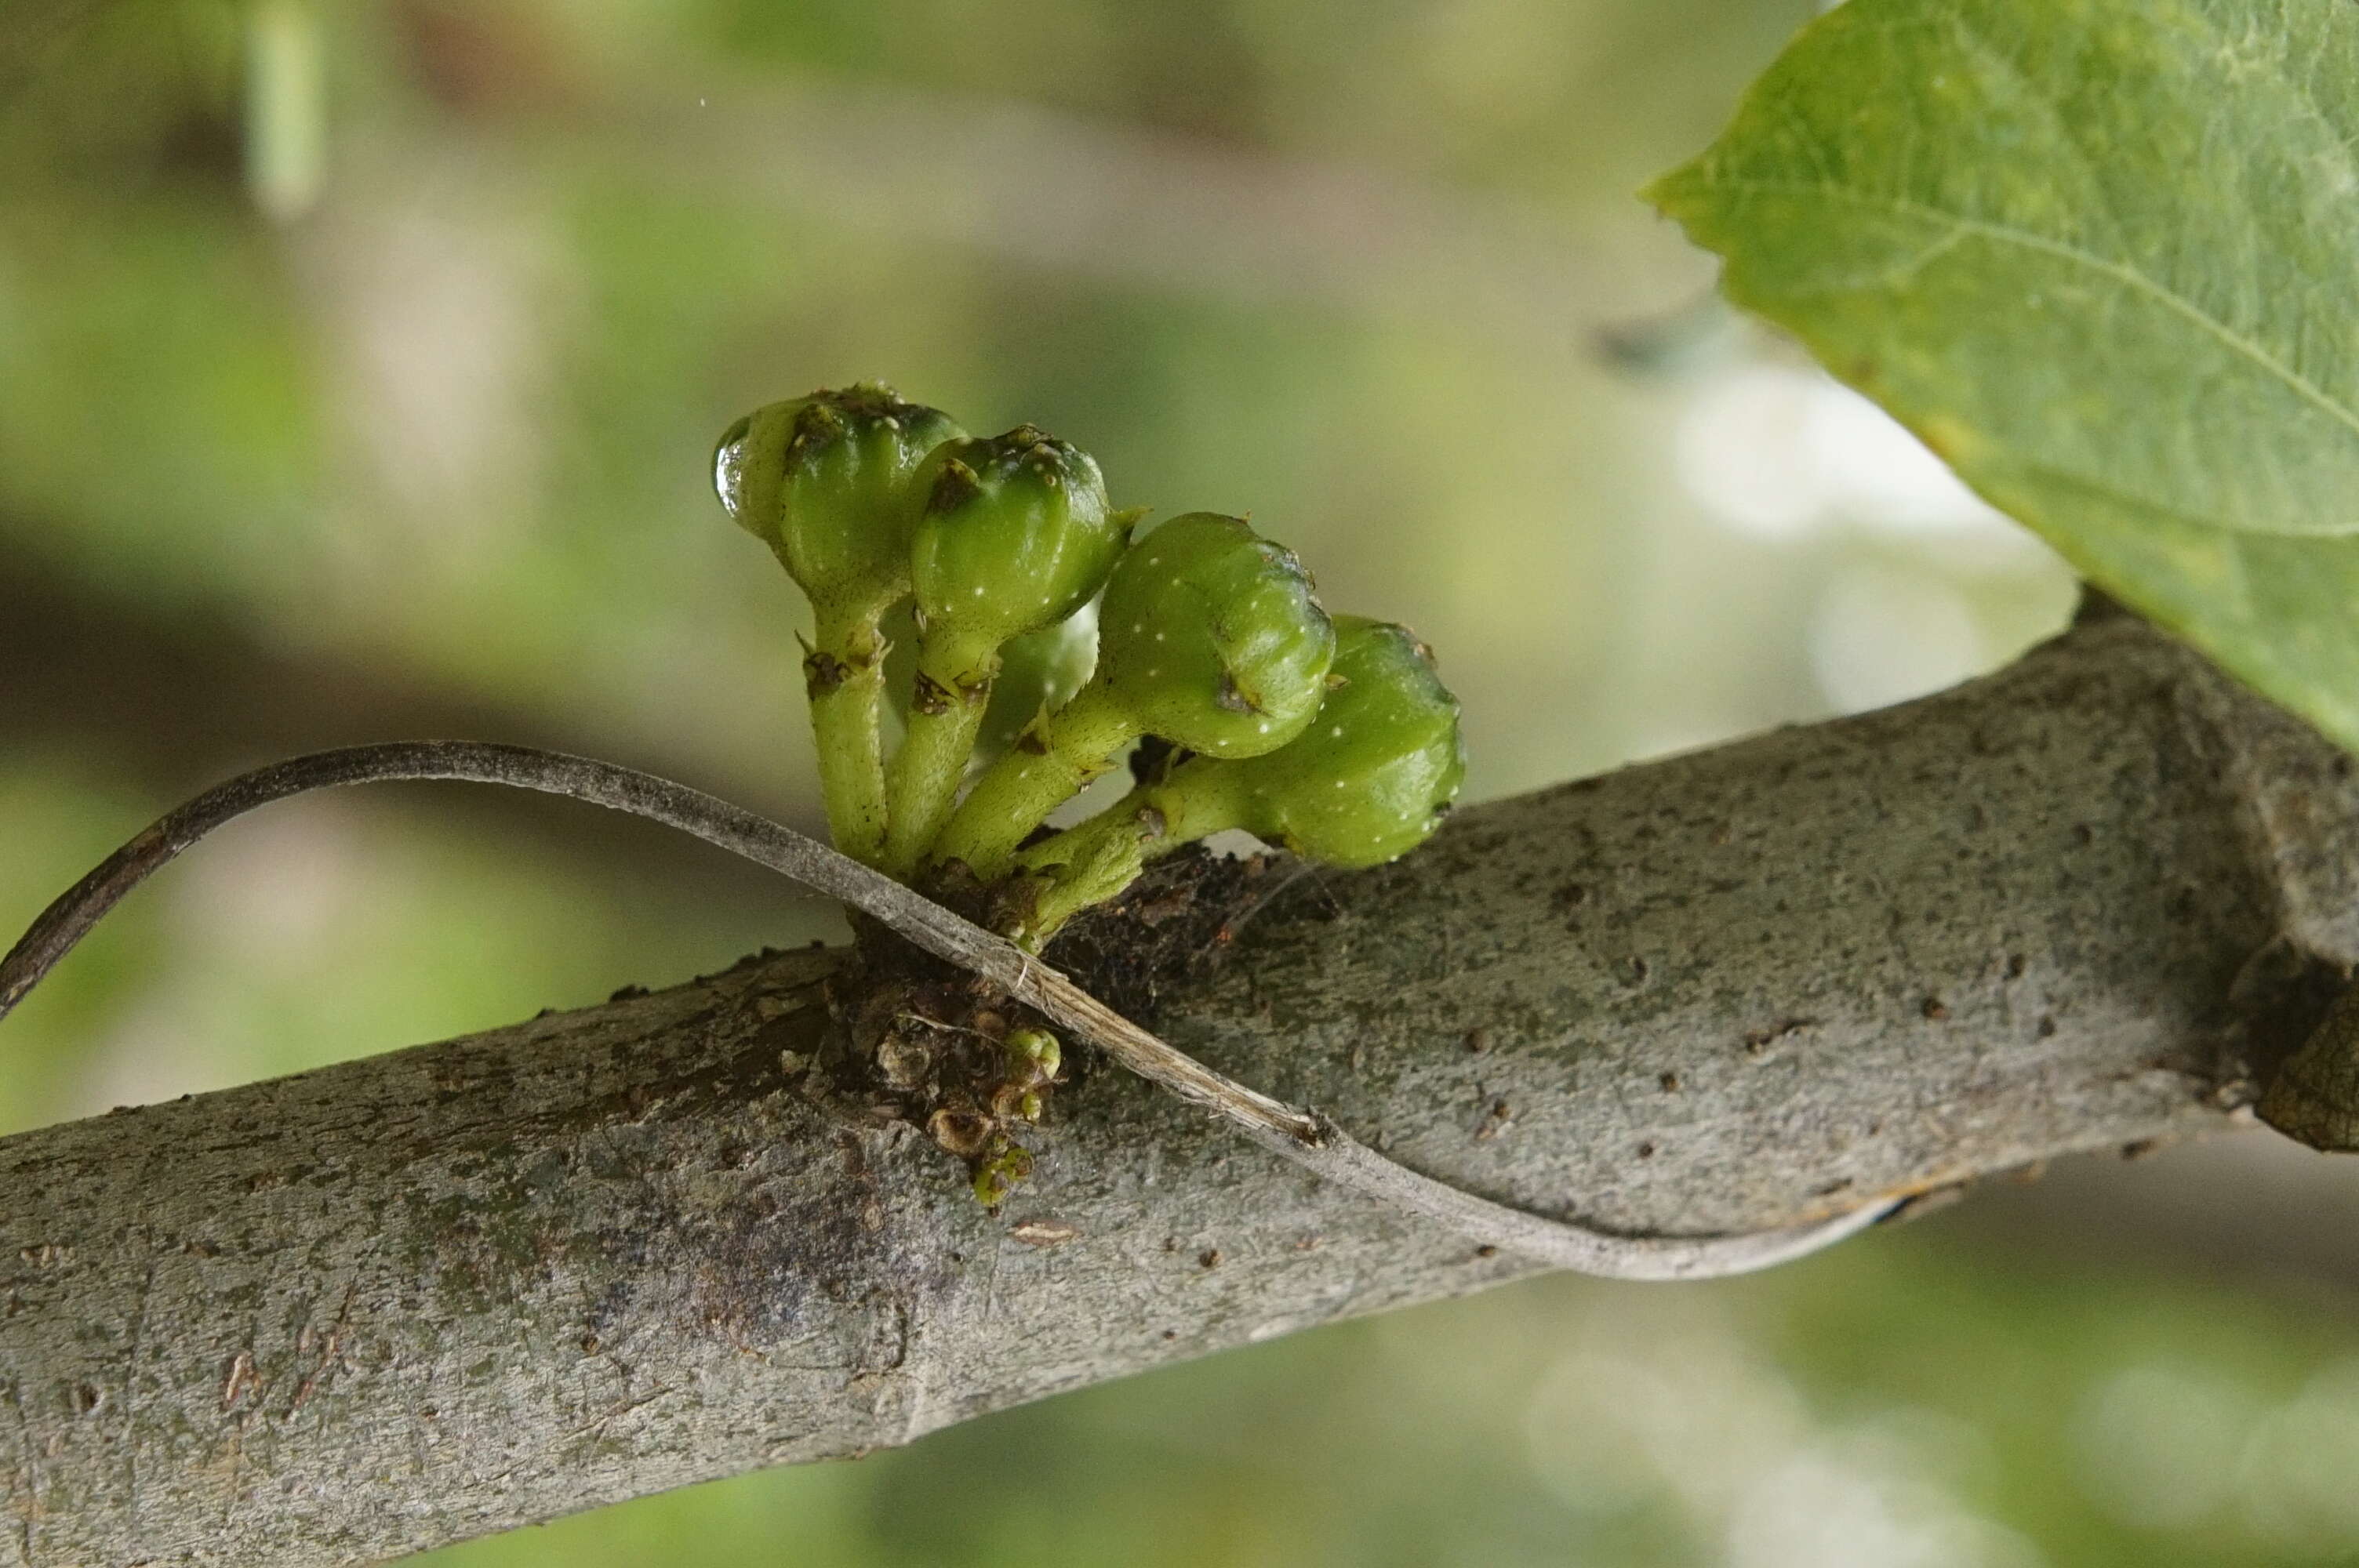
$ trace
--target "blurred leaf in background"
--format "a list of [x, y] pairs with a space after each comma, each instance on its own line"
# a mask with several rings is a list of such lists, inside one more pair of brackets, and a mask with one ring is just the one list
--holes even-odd
[[[820, 385], [878, 376], [986, 431], [1031, 418], [1095, 453], [1120, 503], [1244, 513], [1315, 565], [1331, 604], [1416, 625], [1464, 698], [1477, 800], [1765, 727], [1908, 697], [2001, 663], [2063, 621], [2070, 574], [1870, 406], [1711, 302], [1712, 268], [1629, 194], [1705, 142], [1811, 9], [1803, 0], [715, 0], [460, 5], [454, 0], [16, 0], [0, 17], [0, 919], [14, 925], [179, 795], [277, 753], [436, 732], [545, 743], [655, 767], [814, 827], [789, 589], [706, 492], [712, 440], [741, 411]], [[1758, 1280], [1680, 1290], [1556, 1281], [1285, 1341], [980, 1422], [863, 1463], [750, 1476], [443, 1553], [451, 1563], [766, 1563], [2001, 1564], [2321, 1562], [2359, 1548], [2335, 1463], [2359, 1429], [2346, 1294], [2301, 1300], [2186, 1269], [2078, 1262], [1937, 1221]], [[138, 897], [0, 1033], [0, 1119], [21, 1128], [509, 1021], [839, 929], [830, 911], [712, 855], [569, 806], [429, 786], [292, 803], [230, 831]]]

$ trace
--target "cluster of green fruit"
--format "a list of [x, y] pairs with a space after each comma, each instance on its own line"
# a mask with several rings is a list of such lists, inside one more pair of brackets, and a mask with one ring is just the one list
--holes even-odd
[[[1455, 796], [1464, 769], [1456, 701], [1436, 677], [1430, 651], [1402, 627], [1324, 611], [1297, 558], [1234, 517], [1191, 512], [1132, 540], [1143, 512], [1114, 510], [1095, 460], [1031, 426], [973, 438], [940, 411], [903, 402], [887, 387], [864, 384], [766, 406], [732, 425], [716, 449], [714, 485], [732, 518], [768, 545], [813, 604], [816, 625], [804, 662], [830, 827], [840, 849], [909, 882], [954, 864], [1006, 893], [998, 902], [1008, 935], [1035, 950], [1076, 913], [1121, 893], [1155, 857], [1223, 829], [1240, 828], [1321, 863], [1354, 868], [1394, 859], [1429, 837]], [[1078, 827], [1032, 842], [1046, 816], [1148, 736], [1163, 741], [1158, 764], [1119, 805]], [[885, 762], [887, 617], [911, 603], [917, 654], [899, 751]], [[1005, 750], [967, 784], [991, 712], [1016, 716]]]

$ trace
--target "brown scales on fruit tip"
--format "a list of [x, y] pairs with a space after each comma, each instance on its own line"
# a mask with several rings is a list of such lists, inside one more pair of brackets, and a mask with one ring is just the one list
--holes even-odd
[[796, 414], [794, 434], [789, 442], [789, 451], [799, 450], [808, 444], [818, 444], [842, 436], [847, 427], [842, 416], [825, 403], [814, 402], [805, 406]]
[[810, 396], [831, 398], [837, 406], [861, 416], [883, 419], [888, 422], [919, 409], [905, 400], [892, 388], [878, 383], [858, 383], [849, 387], [832, 392], [823, 389], [811, 393]]
[[927, 505], [931, 511], [943, 511], [962, 504], [982, 492], [984, 487], [980, 479], [971, 467], [955, 458], [946, 458], [930, 491]]

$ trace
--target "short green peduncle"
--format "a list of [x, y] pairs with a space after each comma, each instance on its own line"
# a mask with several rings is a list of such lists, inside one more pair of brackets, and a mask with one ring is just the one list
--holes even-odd
[[842, 850], [866, 864], [878, 864], [886, 847], [887, 822], [882, 739], [885, 643], [876, 612], [833, 614], [821, 611], [811, 646], [803, 663], [823, 799], [832, 837]]
[[1091, 686], [1022, 737], [1011, 750], [990, 767], [941, 833], [932, 857], [939, 861], [961, 860], [982, 881], [995, 881], [1006, 874], [1014, 850], [1052, 811], [1112, 766], [1117, 753], [1139, 736], [1136, 722], [1099, 687]]
[[1238, 768], [1199, 758], [1163, 781], [1139, 785], [1104, 813], [1016, 854], [1012, 864], [1030, 897], [1017, 919], [1016, 941], [1036, 951], [1077, 913], [1122, 893], [1153, 860], [1220, 831], [1250, 826], [1250, 796]]
[[939, 628], [921, 633], [917, 686], [902, 745], [894, 758], [886, 786], [886, 831], [882, 868], [906, 881], [919, 866], [951, 814], [969, 764], [1000, 664], [996, 639]]

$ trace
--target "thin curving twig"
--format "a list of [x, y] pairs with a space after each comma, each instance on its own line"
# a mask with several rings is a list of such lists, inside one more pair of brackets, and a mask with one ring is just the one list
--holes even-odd
[[502, 784], [564, 795], [652, 819], [687, 832], [861, 910], [934, 955], [986, 979], [1149, 1080], [1233, 1121], [1256, 1141], [1332, 1180], [1480, 1241], [1590, 1275], [1634, 1280], [1694, 1280], [1751, 1271], [1797, 1258], [1859, 1232], [1898, 1207], [1898, 1200], [1877, 1201], [1818, 1225], [1736, 1236], [1679, 1238], [1616, 1235], [1501, 1205], [1411, 1171], [1352, 1139], [1321, 1112], [1275, 1099], [1210, 1069], [1105, 1006], [1066, 977], [1005, 940], [883, 875], [791, 829], [679, 783], [603, 762], [523, 747], [469, 741], [414, 741], [353, 747], [301, 756], [244, 774], [195, 797], [140, 833], [47, 908], [0, 964], [0, 1019], [4, 1017], [123, 895], [214, 828], [255, 806], [321, 787], [397, 780], [449, 780]]

